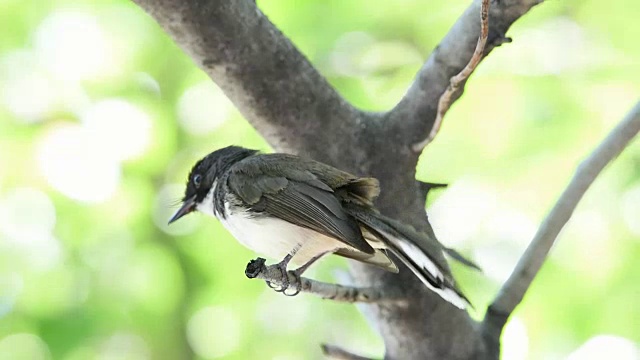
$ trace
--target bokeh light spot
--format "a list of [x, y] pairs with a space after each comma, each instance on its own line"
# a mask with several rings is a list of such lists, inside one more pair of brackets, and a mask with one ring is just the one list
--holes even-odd
[[2, 202], [2, 216], [0, 216], [0, 229], [10, 237], [17, 238], [39, 235], [49, 233], [53, 230], [56, 222], [56, 213], [54, 205], [46, 194], [39, 190], [34, 188], [14, 188], [5, 196]]
[[[120, 178], [120, 168], [110, 152], [111, 148], [99, 148], [88, 132], [80, 126], [67, 124], [52, 129], [45, 134], [38, 144], [38, 164], [41, 171], [50, 185], [65, 195], [76, 200], [92, 203], [105, 201], [113, 195], [117, 188]], [[118, 147], [113, 143], [114, 148]]]
[[589, 339], [581, 346], [573, 352], [567, 357], [567, 360], [581, 360], [604, 359], [627, 360], [636, 360], [640, 359], [640, 349], [630, 340], [622, 337], [610, 335], [599, 335]]
[[194, 351], [197, 355], [207, 359], [221, 358], [229, 355], [239, 346], [241, 339], [241, 333], [240, 322], [236, 315], [229, 308], [212, 306], [203, 308], [194, 314], [189, 320], [187, 326], [187, 335], [189, 343]]
[[24, 51], [19, 51], [5, 56], [2, 60], [2, 68], [0, 80], [0, 96], [4, 104], [11, 113], [15, 116], [17, 120], [27, 123], [34, 123], [43, 120], [48, 113], [50, 113], [56, 102], [56, 97], [51, 80], [46, 75], [35, 66], [33, 56], [30, 52]]
[[97, 358], [101, 360], [140, 360], [151, 359], [151, 352], [147, 343], [139, 336], [135, 334], [121, 332], [123, 333], [117, 333], [108, 338], [102, 345], [99, 350], [99, 354]]
[[537, 225], [528, 216], [516, 209], [509, 208], [504, 205], [488, 214], [486, 219], [482, 223], [479, 237], [485, 239], [491, 239], [484, 243], [474, 246], [474, 254], [480, 259], [479, 264], [482, 268], [484, 274], [493, 279], [501, 282], [507, 279], [519, 258], [520, 254], [528, 245], [533, 238], [537, 229]]
[[0, 340], [0, 360], [46, 360], [52, 358], [47, 345], [40, 337], [33, 334], [25, 333], [16, 333], [8, 336]]
[[529, 339], [527, 334], [527, 330], [523, 322], [517, 317], [512, 317], [506, 325], [503, 332], [501, 344], [502, 344], [501, 355], [501, 359], [518, 360], [523, 360], [527, 359], [529, 344]]
[[62, 10], [53, 13], [42, 22], [35, 33], [34, 45], [39, 57], [44, 65], [50, 68], [52, 72], [63, 78], [71, 80], [80, 80], [99, 75], [104, 76], [113, 71], [115, 54], [110, 51], [108, 42], [95, 18], [90, 14], [78, 11]]
[[0, 234], [5, 235], [0, 238], [0, 244], [4, 243], [8, 247], [19, 252], [29, 263], [33, 268], [46, 269], [53, 267], [61, 260], [62, 252], [61, 244], [52, 234], [56, 221], [56, 213], [54, 205], [46, 194], [36, 189], [30, 188], [16, 188], [9, 192], [0, 204]]
[[[276, 294], [270, 289], [266, 289], [257, 301], [256, 317], [264, 329], [271, 333], [294, 333], [301, 330], [305, 325], [311, 311], [309, 307], [309, 302], [298, 299], [284, 299]], [[288, 319], [282, 322], [281, 319]], [[311, 277], [311, 274], [306, 275]]]
[[192, 87], [186, 90], [179, 100], [178, 105], [178, 119], [184, 130], [194, 135], [201, 135], [209, 133], [214, 130], [226, 121], [233, 109], [233, 105], [223, 92], [215, 85], [210, 82], [203, 82]]
[[82, 115], [81, 119], [89, 135], [96, 146], [119, 161], [135, 158], [143, 154], [150, 144], [152, 123], [148, 114], [136, 106], [126, 101], [118, 99], [108, 99], [97, 102]]
[[445, 239], [446, 244], [453, 247], [460, 246], [469, 241], [473, 234], [477, 232], [485, 217], [497, 208], [497, 198], [495, 190], [488, 186], [477, 183], [472, 180], [464, 179], [449, 186], [446, 191], [433, 204], [429, 210], [430, 220], [440, 239]]
[[[590, 280], [590, 285], [605, 284], [611, 275], [615, 273], [616, 268], [620, 266], [619, 258], [617, 254], [619, 243], [605, 240], [613, 237], [609, 221], [601, 209], [591, 208], [582, 209], [578, 208], [567, 226], [559, 236], [570, 241], [559, 241], [554, 252], [550, 253], [552, 258], [562, 259], [559, 264], [581, 274]], [[569, 239], [579, 240], [579, 248], [572, 244]]]

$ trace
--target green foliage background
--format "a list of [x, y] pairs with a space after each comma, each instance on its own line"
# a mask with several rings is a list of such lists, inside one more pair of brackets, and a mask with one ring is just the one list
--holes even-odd
[[[256, 256], [233, 240], [218, 222], [195, 215], [169, 228], [165, 224], [178, 199], [189, 168], [200, 156], [227, 144], [270, 149], [212, 83], [145, 13], [126, 0], [1, 1], [0, 6], [0, 275], [0, 359], [295, 359], [320, 358], [319, 342], [331, 342], [370, 356], [383, 354], [383, 343], [354, 306], [330, 303], [304, 295], [288, 299], [243, 276], [245, 262]], [[423, 180], [452, 184], [430, 200], [434, 225], [442, 241], [460, 248], [486, 268], [484, 276], [455, 268], [461, 284], [478, 309], [485, 309], [580, 161], [630, 109], [640, 94], [638, 1], [548, 1], [520, 20], [509, 33], [514, 41], [495, 50], [472, 77], [463, 96], [448, 114], [442, 132], [423, 154], [417, 176]], [[640, 144], [637, 140], [605, 173], [588, 193], [504, 335], [505, 359], [602, 358], [639, 359], [640, 317]], [[282, 0], [258, 2], [266, 14], [310, 58], [347, 100], [366, 110], [385, 110], [397, 103], [420, 66], [469, 1], [322, 1]], [[344, 261], [329, 258], [314, 270], [313, 277], [335, 281], [335, 270], [347, 268]]]

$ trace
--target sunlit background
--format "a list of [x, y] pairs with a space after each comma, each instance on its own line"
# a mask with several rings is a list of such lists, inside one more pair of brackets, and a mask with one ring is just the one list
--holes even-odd
[[[191, 164], [209, 151], [231, 143], [269, 151], [268, 145], [256, 134], [220, 90], [186, 57], [148, 16], [127, 0], [0, 1], [0, 35], [0, 359], [320, 359], [319, 342], [333, 343], [365, 355], [381, 357], [384, 345], [354, 306], [319, 300], [305, 295], [290, 299], [270, 291], [262, 282], [246, 280], [243, 267], [255, 255], [238, 245], [217, 222], [193, 215], [167, 228]], [[441, 241], [464, 251], [484, 267], [484, 276], [455, 267], [460, 283], [478, 309], [485, 309], [580, 161], [628, 111], [640, 95], [638, 0], [608, 2], [592, 1], [550, 1], [534, 9], [509, 32], [515, 42], [496, 49], [472, 78], [464, 95], [447, 116], [442, 132], [421, 158], [419, 179], [452, 184], [429, 200], [431, 218]], [[640, 142], [636, 141], [594, 185], [561, 235], [557, 246], [503, 335], [504, 359], [640, 359]], [[399, 100], [418, 68], [465, 7], [468, 0], [338, 1], [271, 1], [258, 4], [350, 101], [367, 110], [386, 110]], [[346, 262], [330, 259], [313, 269], [312, 276], [332, 281]]]

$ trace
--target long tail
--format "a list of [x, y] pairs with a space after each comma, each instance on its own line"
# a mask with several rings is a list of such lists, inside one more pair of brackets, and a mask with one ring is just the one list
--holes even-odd
[[[451, 253], [436, 240], [431, 238], [424, 233], [420, 233], [411, 227], [388, 217], [356, 205], [348, 205], [344, 208], [371, 232], [382, 240], [390, 251], [395, 255], [431, 290], [448, 302], [459, 308], [464, 309], [468, 306], [473, 307], [464, 294], [457, 288], [450, 269], [444, 256], [444, 252]], [[453, 251], [457, 256], [451, 256], [455, 258], [459, 257], [470, 264], [474, 264], [460, 256], [457, 252]]]

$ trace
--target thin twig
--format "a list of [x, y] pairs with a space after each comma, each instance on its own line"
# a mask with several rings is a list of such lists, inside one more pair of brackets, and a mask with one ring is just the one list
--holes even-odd
[[482, 0], [480, 13], [481, 21], [481, 29], [474, 53], [466, 66], [456, 75], [451, 78], [449, 85], [439, 99], [437, 112], [435, 121], [427, 138], [420, 142], [413, 145], [412, 149], [416, 152], [420, 152], [434, 139], [442, 125], [444, 115], [448, 110], [452, 103], [452, 97], [458, 90], [462, 82], [468, 78], [476, 68], [482, 58], [489, 33], [489, 0]]
[[[377, 303], [386, 302], [401, 303], [406, 301], [406, 298], [398, 295], [392, 295], [379, 289], [371, 287], [360, 288], [327, 283], [314, 280], [302, 277], [298, 278], [290, 270], [287, 274], [291, 292], [305, 292], [313, 294], [323, 298], [341, 302], [358, 303]], [[277, 265], [265, 266], [265, 259], [258, 258], [249, 262], [246, 268], [245, 273], [248, 278], [256, 278], [264, 280], [277, 287], [282, 287], [284, 283], [283, 275], [280, 269]]]
[[355, 354], [352, 353], [337, 346], [329, 344], [323, 344], [321, 345], [323, 353], [329, 358], [336, 360], [373, 360], [373, 359]]
[[504, 284], [490, 307], [484, 322], [486, 326], [490, 326], [498, 335], [510, 314], [521, 301], [547, 256], [559, 233], [570, 218], [578, 203], [586, 191], [607, 164], [618, 156], [640, 130], [640, 103], [639, 101], [621, 123], [617, 125], [596, 149], [578, 167], [570, 183], [560, 197], [558, 201], [543, 222], [509, 278]]

